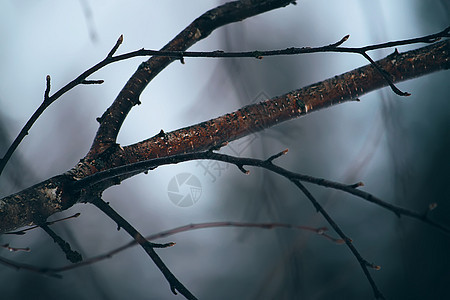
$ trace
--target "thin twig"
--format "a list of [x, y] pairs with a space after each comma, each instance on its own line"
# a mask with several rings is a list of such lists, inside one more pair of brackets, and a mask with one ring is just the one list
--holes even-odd
[[109, 53], [108, 52], [107, 58], [112, 58], [113, 56], [116, 52], [120, 46], [123, 42], [123, 35], [120, 35], [120, 36], [116, 42], [116, 43]]
[[160, 247], [161, 245], [168, 247], [175, 245], [173, 243], [165, 244], [156, 244], [152, 243], [147, 240], [128, 222], [114, 210], [105, 202], [101, 199], [95, 196], [92, 203], [116, 223], [119, 227], [124, 229], [146, 252], [150, 257], [163, 274], [169, 283], [171, 291], [176, 295], [178, 290], [187, 299], [197, 299], [175, 276], [168, 268], [154, 250], [155, 246]]
[[66, 257], [70, 262], [75, 263], [82, 261], [82, 257], [80, 253], [71, 249], [70, 244], [65, 241], [52, 230], [46, 223], [43, 224], [39, 226], [47, 233], [66, 255]]
[[248, 51], [226, 52], [221, 50], [209, 51], [167, 51], [159, 50], [141, 49], [112, 57], [114, 62], [140, 56], [159, 56], [170, 57], [179, 59], [180, 57], [201, 58], [257, 58], [275, 56], [290, 55], [307, 54], [323, 52], [353, 53], [358, 54], [364, 53], [369, 51], [389, 48], [406, 45], [411, 45], [421, 43], [433, 43], [439, 41], [441, 38], [450, 37], [450, 27], [447, 28], [437, 33], [417, 38], [400, 40], [360, 47], [340, 47], [340, 45], [347, 41], [350, 35], [347, 35], [337, 42], [325, 46], [313, 47], [291, 47], [283, 49], [273, 50], [256, 50]]
[[295, 179], [290, 179], [305, 195], [310, 201], [316, 209], [327, 221], [344, 241], [348, 248], [349, 248], [360, 264], [362, 269], [372, 288], [375, 296], [378, 299], [385, 299], [382, 293], [378, 288], [371, 275], [367, 267], [370, 267], [378, 270], [381, 268], [373, 264], [364, 259], [353, 244], [351, 239], [347, 236], [337, 224], [309, 191], [301, 182]]
[[49, 95], [51, 87], [51, 79], [50, 75], [47, 75], [46, 78], [46, 88], [44, 94], [44, 102], [45, 102], [49, 101]]
[[42, 268], [38, 267], [28, 264], [20, 263], [13, 261], [10, 260], [0, 256], [0, 264], [2, 264], [8, 267], [12, 268], [16, 270], [21, 270], [21, 269], [29, 271], [35, 273], [39, 274], [43, 274], [54, 278], [61, 278], [63, 277], [59, 274], [54, 273], [50, 271], [46, 268]]
[[[281, 228], [303, 230], [315, 233], [337, 244], [343, 244], [344, 240], [335, 238], [326, 233], [328, 229], [324, 227], [316, 228], [305, 226], [295, 225], [284, 223], [258, 223], [234, 222], [227, 221], [223, 222], [210, 222], [191, 224], [174, 228], [148, 236], [145, 238], [150, 241], [157, 239], [166, 237], [188, 231], [210, 228], [227, 227], [255, 228], [266, 229], [270, 229]], [[60, 273], [84, 266], [93, 264], [103, 260], [108, 259], [117, 254], [129, 248], [137, 245], [137, 241], [133, 240], [128, 243], [102, 254], [84, 260], [78, 263], [55, 268], [47, 268], [46, 271], [53, 273]]]
[[[7, 151], [4, 156], [0, 160], [0, 175], [1, 175], [7, 163], [16, 149], [28, 133], [31, 128], [36, 121], [43, 113], [48, 107], [63, 95], [75, 87], [81, 84], [86, 84], [86, 78], [95, 72], [109, 64], [113, 62], [110, 57], [106, 57], [106, 58], [92, 67], [85, 71], [76, 78], [67, 84], [52, 95], [50, 97], [50, 77], [48, 74], [46, 77], [46, 88], [44, 94], [44, 100], [38, 108], [33, 114], [24, 126]], [[117, 47], [118, 47], [117, 42], [113, 49], [110, 53]], [[98, 84], [101, 82], [100, 81], [94, 82]]]
[[[8, 232], [3, 233], [3, 234], [12, 235], [22, 235], [26, 234], [26, 231], [32, 230], [40, 227], [42, 227], [38, 225], [36, 225], [18, 231]], [[65, 221], [70, 219], [79, 217], [80, 215], [80, 213], [75, 213], [74, 215], [67, 217], [66, 217], [52, 221], [48, 221], [44, 224], [48, 225], [52, 225], [58, 222]]]

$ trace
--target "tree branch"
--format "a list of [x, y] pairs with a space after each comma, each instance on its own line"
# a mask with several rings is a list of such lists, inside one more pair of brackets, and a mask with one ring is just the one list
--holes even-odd
[[[284, 223], [259, 223], [237, 222], [225, 221], [223, 222], [210, 222], [190, 224], [174, 228], [145, 237], [149, 241], [189, 231], [209, 228], [230, 227], [250, 228], [269, 229], [281, 228], [302, 230], [312, 232], [325, 238], [334, 243], [340, 245], [345, 243], [342, 239], [335, 238], [326, 233], [329, 230], [325, 227], [315, 228], [307, 226], [295, 225]], [[103, 260], [109, 259], [114, 255], [134, 246], [139, 245], [135, 239], [121, 246], [107, 252], [84, 260], [77, 263], [54, 268], [50, 267], [42, 268], [29, 265], [25, 265], [15, 262], [10, 261], [4, 262], [5, 265], [26, 270], [37, 273], [48, 275], [50, 274], [54, 275], [81, 267], [94, 264]], [[0, 258], [0, 263], [3, 263], [1, 256]]]
[[371, 286], [374, 293], [376, 299], [385, 299], [383, 295], [375, 283], [368, 269], [370, 267], [379, 270], [380, 267], [368, 262], [369, 261], [365, 260], [353, 244], [352, 240], [348, 237], [326, 211], [309, 191], [302, 183], [295, 179], [290, 179], [305, 195], [310, 201], [319, 213], [321, 214], [344, 241], [347, 246], [359, 262], [362, 269]]
[[[154, 244], [145, 239], [138, 231], [114, 210], [105, 202], [99, 197], [95, 197], [91, 202], [115, 222], [116, 222], [119, 227], [124, 229], [146, 252], [150, 257], [163, 274], [169, 283], [171, 291], [176, 295], [178, 290], [187, 299], [196, 299], [196, 297], [179, 281], [167, 267], [161, 259], [157, 254], [154, 249], [155, 245], [159, 246], [159, 244]], [[174, 243], [170, 243], [162, 246], [172, 246]]]
[[[116, 162], [122, 160], [126, 163], [134, 162], [181, 153], [203, 151], [267, 128], [288, 120], [293, 119], [311, 112], [357, 98], [376, 89], [386, 86], [387, 84], [383, 77], [378, 73], [371, 64], [315, 84], [288, 93], [257, 104], [247, 106], [235, 112], [205, 122], [153, 137], [144, 141], [124, 148], [111, 158]], [[432, 45], [400, 54], [396, 52], [389, 56], [376, 62], [392, 76], [394, 82], [400, 82], [450, 67], [450, 39]]]
[[[128, 113], [134, 105], [140, 104], [139, 98], [141, 94], [150, 81], [175, 59], [165, 56], [153, 57], [141, 64], [137, 70], [128, 81], [120, 92], [113, 103], [99, 119], [100, 125], [91, 148], [87, 156], [88, 158], [92, 158], [105, 151], [106, 149], [115, 144], [118, 133]], [[286, 6], [293, 2], [292, 0], [249, 0], [230, 2], [213, 9], [205, 13], [194, 21], [165, 46], [160, 51], [184, 51], [199, 41], [207, 37], [211, 32], [220, 27], [231, 23], [240, 21], [249, 17], [257, 15], [267, 11]]]

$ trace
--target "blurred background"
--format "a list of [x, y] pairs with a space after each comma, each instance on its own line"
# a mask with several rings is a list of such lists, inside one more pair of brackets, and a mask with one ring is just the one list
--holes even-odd
[[[450, 188], [449, 175], [450, 131], [449, 72], [445, 71], [398, 84], [399, 88], [412, 94], [408, 99], [397, 96], [387, 88], [361, 97], [361, 102], [339, 105], [275, 127], [231, 143], [221, 152], [241, 156], [265, 158], [287, 148], [290, 152], [276, 162], [292, 171], [346, 183], [365, 182], [363, 189], [388, 202], [422, 212], [434, 201], [439, 205], [430, 214], [434, 220], [450, 227]], [[4, 153], [43, 98], [46, 74], [52, 75], [52, 93], [105, 57], [122, 33], [125, 40], [118, 53], [141, 49], [159, 49], [198, 16], [225, 1], [47, 1], [0, 1], [0, 156]], [[184, 232], [158, 241], [175, 241], [177, 246], [157, 251], [171, 270], [199, 299], [372, 299], [373, 293], [358, 263], [347, 248], [307, 231], [284, 229], [245, 229], [227, 227]], [[192, 223], [223, 221], [287, 223], [315, 227], [329, 226], [303, 195], [285, 179], [259, 169], [249, 168], [251, 175], [243, 175], [235, 166], [201, 161], [163, 167], [128, 180], [104, 192], [104, 199], [145, 235]], [[329, 53], [262, 59], [209, 59], [187, 58], [185, 65], [175, 62], [154, 79], [141, 97], [142, 104], [131, 111], [121, 131], [118, 143], [128, 145], [155, 135], [162, 129], [166, 132], [216, 117], [239, 108], [329, 78], [368, 63], [358, 55]], [[327, 1], [303, 1], [217, 30], [207, 39], [195, 45], [191, 50], [213, 51], [218, 49], [228, 51], [277, 49], [331, 44], [350, 33], [346, 46], [359, 46], [435, 33], [450, 25], [450, 5], [444, 0], [357, 1], [353, 0]], [[371, 272], [382, 292], [390, 299], [445, 299], [450, 293], [450, 237], [417, 221], [402, 217], [350, 195], [328, 189], [307, 185], [367, 260], [381, 266], [381, 270]], [[98, 126], [95, 119], [103, 113], [144, 58], [135, 58], [108, 66], [88, 78], [106, 80], [102, 86], [78, 86], [53, 104], [36, 123], [15, 154], [0, 179], [0, 198], [70, 169], [87, 153]], [[101, 262], [63, 273], [62, 280], [0, 266], [0, 293], [2, 299], [174, 299], [163, 276], [138, 246]], [[52, 228], [86, 258], [106, 252], [129, 241], [128, 235], [90, 204], [78, 204], [63, 213], [52, 216], [51, 220], [81, 212], [80, 218], [56, 224]], [[0, 248], [1, 257], [45, 267], [56, 267], [68, 264], [63, 254], [42, 230], [34, 230], [23, 236], [0, 236], [0, 243], [18, 247], [30, 247], [32, 252], [10, 252]], [[370, 52], [373, 59], [383, 58], [395, 49]], [[195, 190], [190, 204], [175, 201]], [[398, 48], [400, 52], [422, 45]]]

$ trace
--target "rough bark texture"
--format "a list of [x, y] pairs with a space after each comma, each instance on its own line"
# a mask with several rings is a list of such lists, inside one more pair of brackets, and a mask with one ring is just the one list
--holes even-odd
[[[93, 156], [92, 153], [66, 174], [52, 178], [20, 192], [0, 200], [0, 233], [16, 229], [22, 226], [41, 223], [50, 215], [68, 208], [75, 203], [87, 200], [81, 196], [86, 193], [73, 194], [70, 189], [70, 182], [84, 178], [95, 173], [115, 167], [159, 157], [206, 150], [249, 134], [322, 108], [341, 103], [358, 97], [364, 94], [387, 85], [387, 83], [371, 64], [324, 81], [257, 104], [247, 106], [235, 112], [205, 122], [168, 133], [163, 132], [147, 140], [125, 147], [113, 144], [104, 151]], [[392, 76], [393, 82], [398, 82], [427, 74], [450, 67], [450, 41], [446, 40], [426, 47], [400, 54], [396, 53], [376, 62]], [[114, 184], [114, 182], [106, 182], [99, 190], [97, 186], [97, 192]]]

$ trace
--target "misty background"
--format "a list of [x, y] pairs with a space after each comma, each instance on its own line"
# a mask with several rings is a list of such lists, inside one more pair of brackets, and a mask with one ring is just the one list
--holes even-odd
[[[365, 182], [363, 189], [388, 202], [421, 212], [434, 202], [439, 205], [431, 214], [434, 220], [450, 227], [450, 187], [448, 174], [450, 146], [449, 72], [444, 71], [398, 84], [399, 89], [412, 93], [411, 97], [401, 98], [386, 88], [361, 97], [361, 101], [338, 105], [277, 126], [231, 143], [221, 152], [247, 157], [266, 158], [287, 148], [290, 152], [275, 162], [293, 171], [345, 183]], [[52, 77], [52, 93], [105, 57], [122, 33], [124, 41], [117, 54], [144, 48], [159, 49], [197, 17], [224, 1], [29, 1], [5, 1], [0, 2], [0, 152], [1, 156], [42, 100], [47, 73]], [[181, 233], [156, 242], [177, 242], [176, 246], [156, 251], [174, 273], [199, 299], [372, 299], [372, 290], [359, 265], [346, 246], [338, 245], [310, 232], [288, 229], [212, 228]], [[194, 161], [177, 165], [160, 167], [146, 175], [139, 175], [107, 190], [103, 199], [145, 235], [192, 223], [226, 221], [287, 223], [315, 227], [329, 226], [297, 188], [283, 178], [260, 169], [250, 168], [250, 175], [244, 175], [235, 166]], [[167, 132], [213, 118], [247, 105], [317, 82], [367, 64], [359, 55], [326, 53], [256, 59], [216, 59], [186, 58], [184, 65], [175, 61], [152, 81], [140, 98], [142, 104], [133, 108], [122, 128], [118, 140], [121, 145], [129, 145], [155, 135], [162, 129]], [[235, 51], [281, 49], [289, 47], [320, 46], [333, 43], [350, 33], [346, 46], [358, 46], [437, 33], [450, 25], [450, 6], [445, 0], [304, 1], [221, 28], [190, 49], [200, 51]], [[398, 218], [392, 213], [353, 196], [329, 189], [306, 185], [350, 238], [365, 259], [381, 266], [381, 271], [371, 271], [378, 286], [388, 299], [441, 299], [450, 293], [450, 238], [433, 228], [406, 217]], [[0, 179], [0, 198], [71, 169], [88, 151], [98, 126], [97, 121], [144, 58], [134, 58], [105, 67], [88, 79], [105, 79], [105, 84], [76, 87], [53, 104], [36, 123], [17, 150]], [[64, 273], [62, 280], [0, 266], [0, 296], [5, 299], [175, 299], [162, 275], [141, 248], [135, 247], [101, 262]], [[52, 216], [52, 220], [80, 212], [79, 218], [56, 224], [52, 228], [86, 258], [106, 252], [129, 241], [130, 237], [93, 206], [79, 203], [64, 213]], [[34, 230], [23, 236], [0, 236], [0, 243], [18, 247], [31, 247], [31, 252], [10, 252], [0, 248], [1, 257], [45, 267], [56, 267], [69, 264], [60, 250], [42, 230]], [[193, 174], [199, 180], [201, 193], [196, 203], [188, 207], [176, 206], [169, 198], [169, 182], [181, 173]], [[370, 51], [371, 58], [378, 59], [391, 53], [394, 49]], [[402, 52], [423, 45], [399, 47]]]

